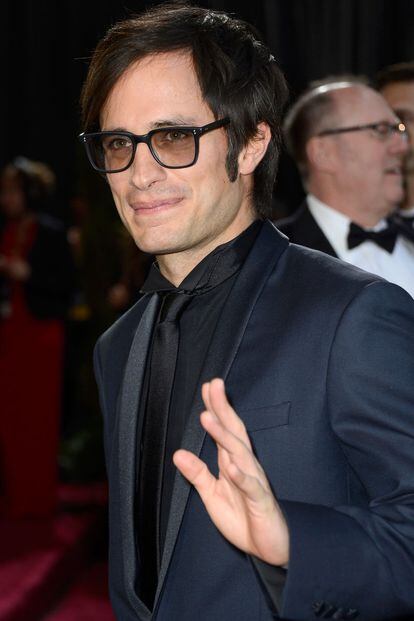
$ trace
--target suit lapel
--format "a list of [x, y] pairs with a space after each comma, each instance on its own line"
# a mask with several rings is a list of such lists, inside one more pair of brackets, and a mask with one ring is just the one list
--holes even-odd
[[141, 619], [149, 616], [149, 611], [137, 596], [135, 591], [136, 569], [136, 551], [134, 525], [134, 507], [136, 472], [137, 423], [139, 404], [144, 376], [145, 363], [151, 340], [152, 330], [156, 319], [159, 303], [158, 295], [152, 295], [141, 319], [134, 336], [124, 374], [119, 405], [119, 434], [118, 463], [120, 504], [121, 508], [120, 514], [122, 534], [125, 588], [131, 603]]
[[330, 255], [330, 256], [337, 257], [335, 251], [313, 217], [305, 201], [301, 207], [298, 215], [292, 224], [293, 238], [295, 242], [307, 247], [315, 249]]
[[[229, 295], [220, 318], [218, 326], [213, 336], [201, 374], [198, 388], [196, 392], [188, 423], [183, 438], [182, 447], [199, 455], [206, 435], [199, 422], [199, 415], [204, 408], [201, 397], [201, 384], [215, 377], [226, 378], [232, 365], [252, 312], [261, 291], [280, 256], [289, 244], [287, 238], [281, 235], [270, 222], [266, 222], [244, 264]], [[160, 594], [178, 534], [191, 487], [181, 474], [177, 472], [175, 480], [170, 512], [155, 604]]]

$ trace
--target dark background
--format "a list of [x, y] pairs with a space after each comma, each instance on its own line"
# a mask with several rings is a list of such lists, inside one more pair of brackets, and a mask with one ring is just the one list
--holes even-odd
[[[46, 2], [41, 0], [8, 0], [2, 6], [1, 34], [2, 84], [4, 89], [1, 99], [2, 138], [0, 142], [0, 166], [19, 154], [51, 164], [58, 176], [60, 200], [59, 209], [68, 218], [67, 202], [73, 195], [84, 194], [91, 200], [110, 204], [104, 183], [89, 172], [87, 162], [76, 137], [80, 130], [78, 97], [90, 55], [98, 41], [111, 24], [160, 1], [136, 0], [103, 0], [99, 2], [84, 0]], [[378, 69], [389, 63], [414, 59], [414, 2], [410, 0], [257, 0], [245, 4], [235, 0], [199, 1], [202, 6], [230, 11], [253, 23], [258, 27], [287, 76], [293, 99], [310, 81], [331, 74], [349, 72], [374, 76]], [[286, 157], [282, 163], [276, 197], [292, 205], [299, 194], [299, 183]]]

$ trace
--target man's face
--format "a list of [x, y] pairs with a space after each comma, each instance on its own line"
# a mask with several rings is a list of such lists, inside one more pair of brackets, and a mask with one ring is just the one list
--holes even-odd
[[[406, 139], [400, 134], [395, 133], [381, 137], [372, 130], [365, 130], [333, 135], [336, 166], [335, 174], [339, 192], [349, 203], [351, 209], [363, 215], [366, 226], [373, 226], [381, 219], [393, 211], [403, 199], [402, 159], [407, 149]], [[394, 124], [400, 121], [381, 96], [373, 90], [364, 86], [356, 86], [335, 91], [333, 95], [337, 108], [336, 127], [348, 127], [383, 122]]]
[[[240, 175], [234, 183], [230, 183], [225, 167], [227, 148], [226, 129], [220, 128], [201, 136], [198, 161], [192, 167], [181, 169], [167, 169], [158, 164], [145, 144], [138, 144], [133, 164], [124, 172], [107, 174], [109, 183], [119, 215], [138, 246], [144, 251], [158, 255], [177, 255], [201, 258], [218, 245], [233, 238], [248, 226], [254, 218], [250, 201], [251, 175]], [[190, 56], [186, 53], [167, 53], [147, 57], [130, 67], [115, 85], [102, 111], [101, 130], [124, 130], [143, 135], [157, 127], [176, 125], [202, 126], [215, 120], [212, 112], [203, 99]]]
[[409, 150], [405, 159], [404, 166], [406, 173], [414, 175], [414, 81], [409, 82], [396, 82], [388, 84], [382, 89], [381, 93], [393, 110], [406, 126], [409, 138]]

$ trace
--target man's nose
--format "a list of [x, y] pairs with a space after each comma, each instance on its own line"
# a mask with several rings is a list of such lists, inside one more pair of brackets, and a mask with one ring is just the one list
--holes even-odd
[[153, 157], [147, 144], [143, 143], [139, 143], [137, 146], [134, 158], [130, 168], [130, 182], [139, 189], [144, 190], [149, 188], [155, 182], [166, 179], [167, 170], [159, 164]]

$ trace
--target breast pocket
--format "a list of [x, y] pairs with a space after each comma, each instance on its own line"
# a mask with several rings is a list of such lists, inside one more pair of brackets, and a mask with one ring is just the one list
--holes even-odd
[[289, 424], [290, 402], [283, 402], [278, 404], [265, 406], [249, 409], [239, 409], [237, 410], [240, 417], [243, 421], [249, 434], [254, 432], [263, 431], [277, 427], [284, 426]]
[[270, 483], [274, 490], [278, 490], [285, 475], [288, 462], [289, 442], [289, 418], [291, 406], [291, 402], [283, 402], [273, 405], [245, 410], [240, 410], [239, 414], [245, 423], [252, 446], [253, 451], [265, 471]]

